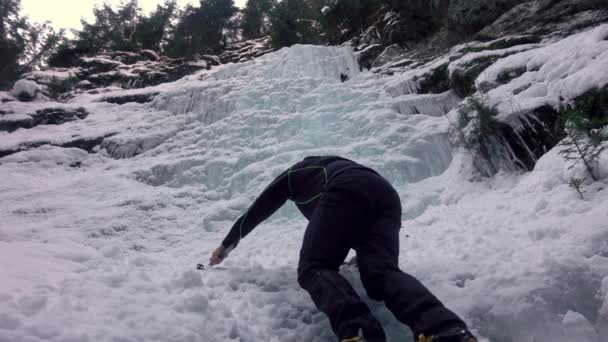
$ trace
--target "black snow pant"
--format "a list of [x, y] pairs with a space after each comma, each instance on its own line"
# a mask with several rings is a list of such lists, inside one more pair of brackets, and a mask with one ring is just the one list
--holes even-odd
[[310, 295], [316, 306], [328, 316], [333, 330], [340, 339], [356, 336], [360, 328], [367, 342], [386, 341], [385, 333], [381, 325], [345, 278], [337, 272], [351, 248], [355, 250], [361, 279], [369, 298], [383, 302], [398, 320], [411, 328], [415, 335], [435, 333], [449, 327], [466, 327], [465, 323], [456, 315], [449, 310], [414, 277], [403, 272], [398, 268], [399, 238], [398, 234], [401, 226], [401, 205], [399, 195], [386, 180], [371, 171], [354, 169], [345, 171], [332, 179], [310, 219], [304, 238], [298, 269], [298, 282]]

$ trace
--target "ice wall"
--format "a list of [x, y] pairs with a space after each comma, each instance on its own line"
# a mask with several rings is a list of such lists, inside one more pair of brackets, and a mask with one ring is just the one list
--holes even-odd
[[172, 151], [170, 160], [139, 173], [140, 179], [150, 184], [177, 187], [186, 185], [201, 184], [209, 190], [218, 190], [230, 197], [233, 192], [256, 191], [284, 168], [306, 155], [319, 154], [339, 154], [375, 167], [398, 186], [443, 173], [452, 158], [447, 138], [447, 121], [440, 117], [458, 102], [451, 93], [414, 99], [394, 98], [384, 90], [384, 84], [374, 76], [361, 72], [351, 48], [304, 46], [297, 45], [246, 63], [226, 65], [192, 80], [176, 83], [172, 89], [158, 96], [152, 104], [154, 109], [168, 111], [176, 115], [189, 115], [190, 121], [175, 137], [168, 140], [152, 153], [159, 154], [168, 149]]

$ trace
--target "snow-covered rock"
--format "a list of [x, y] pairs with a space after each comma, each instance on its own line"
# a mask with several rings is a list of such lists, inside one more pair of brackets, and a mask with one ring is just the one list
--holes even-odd
[[549, 34], [564, 37], [608, 21], [608, 7], [604, 1], [590, 0], [530, 0], [521, 2], [479, 32], [480, 36], [492, 39], [514, 34], [525, 35], [545, 35]]
[[33, 81], [39, 84], [44, 85], [48, 85], [54, 82], [61, 82], [76, 77], [82, 71], [77, 68], [54, 68], [56, 69], [34, 71], [24, 74], [22, 78]]
[[20, 128], [28, 129], [40, 125], [57, 125], [76, 120], [84, 119], [88, 114], [84, 108], [56, 107], [37, 109], [34, 113], [26, 114], [21, 114], [7, 113], [0, 115], [0, 131], [12, 132]]
[[81, 165], [83, 161], [90, 155], [84, 150], [76, 148], [65, 148], [48, 145], [44, 145], [32, 150], [20, 152], [0, 159], [0, 163], [30, 163], [53, 164], [77, 167]]
[[271, 47], [271, 42], [270, 37], [264, 37], [258, 39], [250, 40], [228, 46], [224, 52], [218, 56], [216, 63], [228, 63], [232, 62], [234, 63], [248, 61], [274, 51], [274, 48]]
[[30, 101], [36, 98], [37, 95], [40, 91], [40, 86], [36, 82], [28, 80], [22, 79], [16, 82], [13, 87], [10, 94], [21, 101]]
[[160, 58], [159, 54], [154, 51], [150, 50], [142, 50], [141, 49], [140, 54], [148, 58], [153, 61], [156, 61], [160, 59]]

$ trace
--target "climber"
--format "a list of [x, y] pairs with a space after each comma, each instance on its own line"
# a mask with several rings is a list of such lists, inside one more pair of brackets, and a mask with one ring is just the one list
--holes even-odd
[[298, 282], [310, 295], [316, 306], [328, 316], [332, 329], [342, 342], [365, 341], [369, 342], [386, 341], [386, 337], [382, 326], [345, 278], [337, 272], [352, 247], [356, 253], [358, 266], [362, 282], [370, 298], [384, 302], [397, 319], [410, 327], [419, 342], [477, 342], [463, 321], [455, 314], [449, 310], [414, 277], [403, 272], [398, 268], [399, 236], [402, 209], [399, 196], [387, 180], [371, 169], [346, 159], [335, 156], [313, 156], [306, 158], [292, 166], [274, 180], [235, 223], [221, 244], [212, 254], [210, 261], [211, 266], [221, 263], [244, 237], [283, 205], [289, 198], [309, 221], [305, 232], [298, 267]]

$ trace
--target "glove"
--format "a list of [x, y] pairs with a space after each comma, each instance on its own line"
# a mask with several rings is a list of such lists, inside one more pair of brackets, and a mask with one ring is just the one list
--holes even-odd
[[222, 262], [228, 255], [233, 248], [234, 250], [234, 246], [229, 246], [231, 247], [226, 248], [222, 245], [221, 245], [215, 249], [212, 254], [210, 260], [210, 265], [213, 266], [218, 264]]

